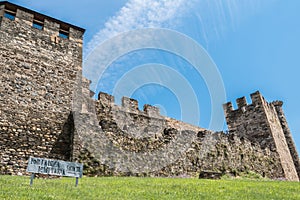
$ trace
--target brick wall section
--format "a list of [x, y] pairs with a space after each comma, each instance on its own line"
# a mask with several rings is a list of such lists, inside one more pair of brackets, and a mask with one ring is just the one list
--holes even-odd
[[280, 163], [283, 169], [284, 173], [286, 179], [291, 180], [297, 181], [299, 180], [293, 159], [288, 146], [284, 132], [282, 128], [281, 123], [274, 105], [266, 102], [259, 92], [251, 94], [252, 104], [247, 105], [245, 97], [237, 99], [238, 110], [233, 110], [231, 103], [224, 104], [224, 108], [229, 131], [232, 133], [238, 134], [240, 137], [244, 137], [253, 142], [259, 143], [262, 149], [269, 148], [278, 155], [280, 159]]
[[[30, 12], [18, 7], [15, 20], [11, 20], [3, 17], [0, 26], [0, 136], [0, 174], [9, 174], [24, 173], [29, 156], [36, 156], [69, 160], [71, 155], [71, 148], [72, 116], [70, 116], [72, 95], [74, 85], [77, 72], [81, 70], [82, 54], [82, 30], [77, 30], [73, 27], [70, 28], [70, 39], [63, 39], [58, 37], [59, 28], [60, 26], [58, 22], [51, 19], [45, 18], [44, 26], [44, 30], [39, 30], [32, 27], [32, 21], [34, 16], [34, 12]], [[2, 10], [5, 5], [1, 5]]]

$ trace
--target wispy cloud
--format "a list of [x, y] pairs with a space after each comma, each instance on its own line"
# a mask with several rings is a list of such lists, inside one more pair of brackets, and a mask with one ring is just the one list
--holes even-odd
[[197, 0], [188, 0], [190, 1], [182, 0], [129, 0], [127, 4], [114, 16], [107, 21], [104, 29], [100, 30], [92, 39], [88, 44], [85, 50], [85, 56], [98, 45], [105, 40], [114, 36], [120, 33], [140, 28], [173, 28], [177, 23], [176, 19], [183, 15], [193, 4]]
[[[162, 50], [170, 52], [185, 59], [198, 70], [210, 92], [211, 99], [216, 102], [211, 105], [220, 110], [212, 111], [213, 115], [221, 118], [216, 119], [217, 125], [212, 125], [216, 130], [220, 130], [218, 122], [222, 122], [223, 116], [223, 110], [219, 105], [225, 102], [225, 92], [222, 79], [215, 65], [213, 63], [210, 68], [210, 59], [202, 59], [207, 57], [207, 53], [199, 47], [197, 42], [207, 45], [207, 50], [210, 40], [220, 39], [227, 30], [233, 28], [238, 23], [240, 19], [252, 13], [260, 3], [259, 0], [129, 0], [127, 4], [114, 16], [107, 21], [103, 29], [98, 32], [87, 45], [85, 49], [85, 56], [83, 75], [92, 81], [91, 89], [97, 93], [100, 89], [105, 92], [114, 93], [113, 91], [118, 91], [121, 97], [126, 90], [119, 90], [115, 89], [117, 81], [122, 79], [123, 75], [132, 70], [135, 65], [140, 65], [136, 61], [144, 55], [153, 58], [152, 63], [163, 63], [168, 66], [172, 66], [176, 70], [181, 72], [187, 80], [192, 82], [192, 86], [194, 89], [199, 82], [191, 79], [192, 71], [186, 71], [180, 69], [187, 69], [188, 64], [181, 65], [173, 64], [174, 57], [167, 57], [159, 51]], [[143, 86], [143, 84], [136, 83], [134, 78], [127, 80], [126, 85], [136, 88]], [[181, 39], [182, 32], [194, 39], [193, 42], [187, 44], [188, 38]], [[155, 72], [159, 75], [158, 82], [166, 79], [165, 75], [158, 70]], [[158, 50], [155, 55], [141, 50], [150, 49], [150, 48]], [[144, 72], [147, 79], [150, 74], [153, 79], [155, 73]], [[171, 31], [163, 28], [175, 29], [176, 34]], [[211, 95], [220, 90], [216, 96]], [[159, 28], [154, 31], [150, 28]], [[142, 77], [135, 74], [136, 78]], [[131, 51], [137, 51], [133, 55]], [[197, 52], [198, 46], [201, 51]], [[143, 65], [146, 62], [140, 61]], [[176, 80], [171, 79], [176, 83]], [[206, 61], [206, 63], [200, 63]]]
[[[223, 38], [224, 33], [231, 29], [234, 29], [241, 19], [250, 14], [258, 10], [262, 3], [258, 0], [129, 0], [115, 16], [111, 17], [105, 24], [104, 28], [99, 31], [91, 40], [84, 49], [85, 60], [84, 65], [84, 75], [88, 78], [93, 81], [92, 85], [96, 86], [98, 82], [95, 80], [99, 79], [97, 71], [101, 71], [100, 76], [110, 64], [105, 62], [108, 58], [115, 59], [119, 59], [124, 66], [132, 61], [131, 56], [125, 56], [120, 59], [116, 53], [121, 52], [125, 49], [134, 49], [127, 46], [136, 47], [145, 46], [146, 36], [150, 38], [149, 34], [140, 35], [125, 44], [123, 38], [122, 33], [137, 29], [146, 28], [169, 28], [186, 34], [208, 49], [210, 41]], [[128, 69], [121, 65], [117, 70], [112, 71], [106, 76], [111, 80], [116, 79], [119, 74], [125, 73]], [[118, 42], [113, 46], [105, 45], [104, 42], [111, 38], [115, 38], [113, 43]], [[157, 40], [165, 43], [169, 42], [175, 45], [174, 41], [170, 41], [170, 37]], [[107, 87], [104, 86], [100, 89], [112, 89], [112, 84], [108, 80]], [[105, 80], [105, 73], [103, 78], [101, 75], [101, 80]], [[138, 60], [136, 54], [133, 60]], [[155, 56], [156, 58], [163, 59], [163, 57]], [[152, 37], [158, 36], [154, 34]], [[141, 52], [139, 55], [143, 55]]]
[[[208, 46], [210, 41], [215, 40], [222, 39], [224, 35], [233, 31], [237, 29], [238, 27], [245, 19], [254, 15], [261, 11], [263, 7], [268, 5], [273, 1], [265, 1], [267, 2], [256, 0], [197, 0], [197, 6], [194, 6], [190, 12], [196, 17], [195, 26], [197, 26], [197, 22], [200, 28], [199, 35], [204, 42], [203, 46], [204, 45]], [[195, 35], [191, 36], [195, 38]]]
[[111, 38], [121, 33], [140, 28], [169, 28], [174, 29], [179, 24], [179, 19], [186, 16], [187, 14], [194, 15], [198, 20], [192, 24], [187, 25], [190, 26], [195, 26], [200, 28], [200, 35], [207, 45], [210, 39], [214, 37], [218, 39], [222, 38], [223, 33], [230, 29], [235, 29], [240, 22], [241, 19], [256, 12], [262, 5], [268, 3], [257, 0], [129, 0], [122, 9], [106, 22], [104, 28], [99, 31], [88, 43], [84, 50], [84, 55], [86, 56], [98, 45], [107, 39]]

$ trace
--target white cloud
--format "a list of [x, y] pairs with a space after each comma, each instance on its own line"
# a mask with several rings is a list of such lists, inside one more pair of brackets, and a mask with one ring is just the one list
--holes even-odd
[[[122, 52], [129, 47], [147, 46], [144, 43], [149, 35], [145, 34], [136, 36], [128, 43], [124, 44], [123, 38], [126, 34], [122, 36], [121, 33], [127, 32], [135, 29], [146, 28], [168, 28], [183, 32], [190, 29], [193, 30], [189, 36], [208, 48], [209, 41], [221, 38], [224, 33], [229, 29], [234, 28], [238, 21], [244, 16], [257, 9], [261, 3], [256, 0], [195, 0], [129, 0], [125, 5], [117, 14], [109, 19], [105, 24], [104, 28], [98, 32], [88, 44], [84, 50], [85, 57], [84, 68], [84, 75], [93, 81], [94, 87], [99, 82], [95, 81], [101, 77], [94, 77], [101, 74], [112, 63], [106, 61], [110, 59], [119, 59], [120, 55], [115, 54], [118, 52]], [[120, 66], [119, 69], [109, 73], [110, 78], [118, 77], [116, 74], [124, 73], [124, 66]], [[170, 41], [170, 38], [156, 38], [157, 41], [167, 44], [178, 45], [175, 41]], [[114, 46], [110, 46], [103, 42], [113, 38]], [[182, 30], [176, 25], [182, 25], [179, 20], [186, 19]], [[124, 63], [133, 58], [127, 57], [123, 57]], [[156, 35], [152, 35], [150, 41], [154, 42]], [[108, 88], [111, 88], [111, 84], [108, 82]], [[199, 37], [204, 40], [199, 42]], [[100, 74], [95, 71], [102, 71]], [[190, 15], [193, 19], [189, 18]], [[116, 37], [118, 35], [121, 37]]]
[[114, 16], [107, 21], [104, 29], [100, 30], [92, 39], [88, 44], [85, 50], [85, 56], [98, 45], [105, 40], [114, 36], [120, 33], [135, 29], [142, 28], [171, 28], [177, 25], [175, 19], [183, 15], [188, 8], [192, 5], [195, 0], [188, 0], [190, 1], [182, 0], [129, 0], [127, 4]]
[[179, 19], [187, 14], [191, 15], [195, 15], [199, 22], [194, 22], [194, 24], [187, 24], [190, 26], [200, 27], [200, 33], [206, 44], [212, 37], [222, 38], [223, 33], [230, 29], [235, 29], [237, 24], [238, 24], [242, 18], [258, 10], [262, 4], [268, 4], [257, 0], [128, 0], [124, 7], [114, 16], [109, 19], [105, 24], [104, 28], [95, 35], [87, 45], [84, 51], [85, 57], [97, 46], [106, 40], [115, 36], [120, 33], [129, 31], [134, 29], [145, 28], [165, 28], [176, 29]]

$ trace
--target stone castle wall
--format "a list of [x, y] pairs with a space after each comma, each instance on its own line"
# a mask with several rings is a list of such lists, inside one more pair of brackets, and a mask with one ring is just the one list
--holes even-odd
[[[56, 21], [33, 12], [18, 8], [10, 4], [3, 4], [0, 8], [0, 86], [0, 174], [13, 174], [19, 172], [24, 173], [29, 156], [35, 156], [57, 158], [65, 160], [69, 159], [71, 155], [70, 130], [70, 123], [71, 103], [73, 88], [77, 72], [81, 70], [82, 56], [82, 40], [83, 32], [72, 27], [69, 30], [69, 39], [63, 39], [58, 36], [59, 32], [60, 26], [65, 24]], [[44, 22], [43, 31], [32, 27], [33, 21], [35, 17], [43, 18]], [[15, 19], [9, 19], [4, 16], [4, 8], [15, 11]]]
[[[239, 172], [251, 170], [269, 178], [283, 178], [289, 180], [299, 180], [300, 168], [299, 158], [281, 106], [281, 102], [268, 103], [258, 92], [251, 95], [253, 104], [247, 104], [245, 97], [237, 99], [238, 109], [234, 110], [231, 103], [227, 103], [224, 107], [229, 133], [218, 132], [216, 133], [173, 119], [160, 115], [159, 109], [150, 105], [145, 105], [143, 110], [139, 110], [137, 101], [127, 97], [122, 98], [122, 105], [116, 105], [113, 96], [100, 92], [96, 101], [91, 97], [95, 94], [89, 90], [90, 81], [80, 76], [82, 68], [82, 39], [84, 30], [74, 26], [7, 2], [0, 2], [0, 174], [10, 174], [25, 173], [28, 157], [33, 156], [78, 161], [84, 163], [85, 175], [126, 175], [149, 176], [196, 176], [201, 171], [210, 171], [235, 174]], [[43, 26], [42, 30], [32, 27], [35, 20]], [[11, 20], [4, 14], [8, 11], [16, 16]], [[61, 32], [67, 33], [68, 38], [63, 38], [59, 36]]]
[[290, 152], [293, 159], [294, 164], [298, 175], [299, 178], [300, 176], [300, 161], [299, 156], [297, 152], [295, 144], [293, 140], [292, 135], [288, 126], [288, 124], [282, 108], [283, 102], [281, 101], [274, 101], [276, 102], [272, 102], [272, 103], [276, 110], [278, 118], [279, 118], [285, 137]]
[[[221, 132], [215, 133], [169, 118], [160, 115], [158, 108], [146, 105], [143, 111], [138, 110], [138, 102], [133, 99], [123, 97], [121, 106], [115, 105], [113, 96], [101, 92], [98, 96], [98, 100], [94, 102], [95, 106], [95, 112], [86, 112], [77, 117], [82, 123], [77, 127], [82, 129], [75, 131], [75, 138], [80, 139], [73, 144], [80, 144], [78, 151], [74, 151], [74, 160], [85, 163], [86, 174], [103, 176], [108, 175], [163, 176], [194, 176], [201, 171], [213, 171], [233, 174], [244, 171], [253, 171], [270, 178], [286, 178], [277, 151], [270, 146], [266, 146], [262, 148], [259, 142], [250, 140], [246, 137], [242, 137], [234, 132], [227, 134]], [[135, 152], [136, 156], [131, 158], [126, 154], [132, 163], [139, 161], [139, 153], [147, 153], [153, 151], [160, 151], [164, 152], [166, 147], [182, 133], [185, 133], [191, 139], [188, 147], [180, 146], [184, 151], [174, 157], [171, 153], [168, 157], [170, 162], [162, 163], [161, 169], [143, 172], [136, 172], [133, 170], [120, 170], [115, 163], [123, 162], [121, 158], [117, 158], [118, 155], [111, 156], [114, 158], [104, 158], [98, 153], [106, 148], [102, 146], [111, 143], [123, 152]], [[111, 163], [100, 162], [106, 159], [115, 161]], [[114, 152], [105, 152], [109, 154], [114, 154]], [[105, 141], [102, 136], [106, 137]], [[163, 155], [161, 155], [163, 161]]]
[[259, 143], [262, 149], [269, 148], [278, 155], [282, 167], [284, 171], [285, 177], [290, 180], [299, 180], [296, 167], [297, 167], [297, 163], [294, 163], [293, 152], [291, 153], [289, 149], [293, 149], [296, 147], [292, 144], [289, 144], [286, 139], [282, 125], [280, 118], [283, 118], [283, 116], [279, 117], [277, 110], [273, 103], [267, 103], [260, 93], [256, 91], [256, 93], [251, 94], [252, 104], [247, 104], [245, 96], [237, 100], [238, 109], [234, 110], [231, 103], [224, 104], [226, 119], [228, 126], [230, 132], [238, 134], [241, 137], [245, 137], [251, 141]]

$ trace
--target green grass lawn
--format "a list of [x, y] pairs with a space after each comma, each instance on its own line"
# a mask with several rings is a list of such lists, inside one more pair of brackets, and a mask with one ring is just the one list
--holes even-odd
[[84, 177], [79, 180], [79, 184], [77, 188], [75, 186], [75, 179], [70, 178], [52, 179], [35, 179], [32, 187], [29, 186], [30, 177], [10, 176], [0, 176], [0, 199], [38, 199], [42, 200], [47, 199], [133, 199], [223, 199], [257, 199], [261, 200], [266, 199], [300, 199], [300, 183], [296, 182], [292, 182], [259, 180], [207, 180], [176, 178], [138, 178], [128, 177], [124, 178], [116, 177], [106, 177], [90, 178]]

